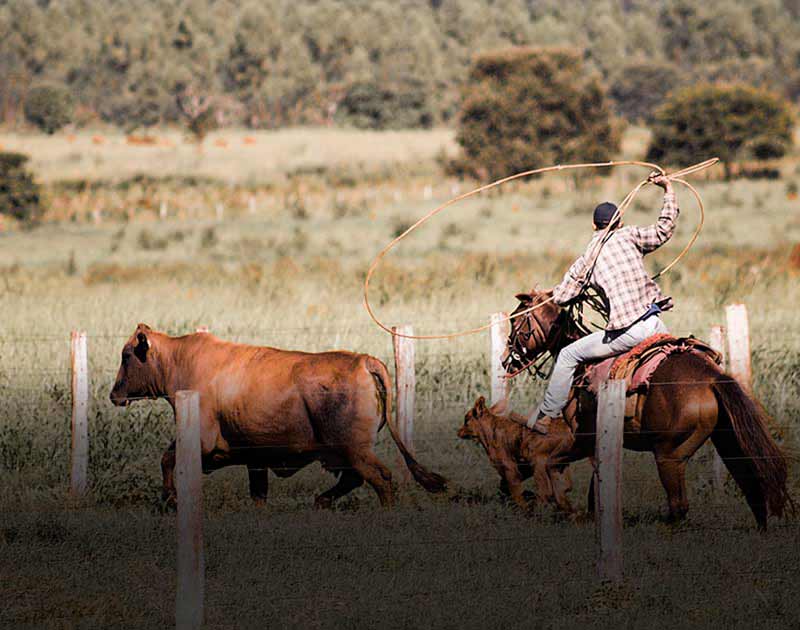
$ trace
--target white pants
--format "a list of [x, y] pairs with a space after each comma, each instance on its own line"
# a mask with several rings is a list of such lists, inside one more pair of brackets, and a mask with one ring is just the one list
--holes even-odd
[[668, 332], [667, 328], [657, 315], [652, 315], [646, 319], [638, 322], [608, 343], [604, 342], [605, 331], [597, 331], [582, 338], [565, 347], [558, 355], [550, 381], [542, 403], [538, 411], [552, 418], [560, 416], [567, 403], [575, 371], [579, 364], [589, 361], [603, 359], [623, 353], [631, 349], [652, 335]]

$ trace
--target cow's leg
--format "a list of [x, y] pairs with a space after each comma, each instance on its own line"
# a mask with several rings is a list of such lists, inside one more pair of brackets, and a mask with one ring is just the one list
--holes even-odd
[[341, 473], [337, 483], [331, 488], [315, 498], [315, 508], [319, 508], [323, 509], [332, 507], [334, 501], [362, 485], [364, 481], [363, 477], [354, 470], [350, 469], [344, 469]]
[[354, 471], [358, 474], [375, 490], [382, 506], [390, 507], [394, 502], [394, 494], [391, 471], [378, 458], [371, 450], [361, 450], [351, 455], [350, 462]]
[[567, 467], [560, 470], [554, 466], [549, 469], [550, 479], [554, 494], [555, 503], [560, 510], [571, 515], [574, 510], [567, 496], [572, 487], [571, 474]]
[[537, 457], [534, 463], [534, 489], [536, 496], [537, 502], [543, 505], [550, 501], [553, 497], [553, 490], [548, 469], [548, 459], [546, 455]]
[[240, 464], [245, 463], [240, 460], [237, 462], [230, 452], [231, 451], [221, 451], [215, 449], [208, 453], [202, 452], [201, 457], [202, 470], [203, 474], [209, 474], [226, 466], [238, 463]]
[[249, 487], [250, 496], [256, 503], [266, 503], [268, 493], [269, 471], [268, 467], [262, 464], [247, 464], [248, 471]]
[[[501, 499], [505, 501], [511, 497], [508, 481], [502, 471], [500, 471], [501, 480], [499, 488], [501, 495]], [[517, 467], [517, 473], [519, 476], [521, 482], [523, 482], [532, 476], [533, 472], [531, 466], [526, 464], [519, 464]], [[524, 499], [529, 502], [535, 498], [534, 494], [528, 490], [523, 490], [522, 493]]]
[[514, 502], [521, 508], [526, 509], [529, 507], [528, 501], [525, 499], [523, 491], [522, 480], [518, 467], [514, 464], [508, 465], [500, 464], [496, 464], [496, 468], [501, 476], [502, 480], [501, 487], [504, 485], [508, 490], [508, 492]]
[[163, 454], [161, 462], [162, 476], [162, 500], [169, 506], [174, 508], [177, 504], [177, 496], [174, 481], [174, 470], [176, 463], [176, 451], [175, 453], [176, 444], [174, 440]]

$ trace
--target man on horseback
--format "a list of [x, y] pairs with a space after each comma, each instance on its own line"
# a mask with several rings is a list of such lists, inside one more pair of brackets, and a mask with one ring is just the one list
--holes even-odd
[[671, 298], [665, 297], [645, 270], [643, 256], [657, 249], [671, 238], [679, 212], [675, 194], [669, 179], [661, 173], [653, 171], [647, 180], [664, 190], [663, 207], [656, 223], [647, 227], [624, 226], [616, 215], [617, 207], [608, 201], [595, 207], [593, 218], [595, 233], [584, 255], [577, 259], [553, 291], [553, 301], [562, 307], [579, 297], [587, 286], [592, 286], [603, 298], [610, 311], [606, 330], [598, 331], [581, 338], [562, 349], [558, 355], [544, 399], [527, 420], [527, 427], [546, 435], [552, 418], [560, 418], [567, 403], [576, 368], [583, 362], [598, 360], [626, 352], [654, 334], [666, 333], [667, 329], [658, 316], [661, 312], [672, 307]]

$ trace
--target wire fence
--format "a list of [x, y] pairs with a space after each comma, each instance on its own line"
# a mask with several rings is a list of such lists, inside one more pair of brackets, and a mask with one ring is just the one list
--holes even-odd
[[[434, 382], [419, 386], [421, 396], [417, 402], [417, 413], [423, 421], [413, 439], [414, 449], [420, 456], [441, 453], [450, 439], [440, 433], [447, 421], [454, 420], [452, 430], [454, 435], [474, 401], [464, 391], [473, 391], [490, 373], [486, 352], [476, 345], [472, 348], [458, 347], [422, 353], [421, 369], [430, 368], [425, 363], [439, 359], [468, 359], [483, 363], [478, 378], [459, 386], [443, 386]], [[70, 404], [69, 386], [72, 370], [67, 366], [60, 368], [41, 366], [0, 373], [0, 391], [15, 392], [20, 395], [0, 402], [0, 408], [42, 410], [44, 400], [63, 409]], [[348, 449], [353, 447], [352, 441], [329, 440], [306, 442], [300, 440], [272, 441], [264, 445], [233, 444], [236, 452], [291, 452], [304, 449]], [[649, 392], [661, 387], [695, 389], [739, 382], [731, 377], [720, 376], [712, 380], [653, 380], [648, 385]], [[42, 343], [59, 342], [53, 346], [64, 350], [68, 340], [63, 335], [8, 336], [0, 337], [0, 342]], [[657, 439], [672, 436], [687, 435], [687, 429], [651, 427], [646, 424], [636, 432], [637, 437]], [[352, 386], [342, 387], [329, 386], [314, 392], [313, 399], [318, 400], [330, 397], [340, 399], [358, 393]], [[96, 357], [91, 357], [91, 377], [109, 385], [118, 368], [99, 365]], [[90, 403], [97, 412], [114, 413], [107, 395], [95, 386], [90, 392]], [[126, 404], [152, 400], [175, 401], [170, 395], [155, 393], [151, 395], [123, 395]], [[263, 332], [326, 331], [342, 333], [342, 329], [297, 326], [270, 329]], [[795, 432], [799, 429], [797, 421], [772, 421], [769, 428], [774, 432]], [[791, 461], [799, 460], [800, 449], [792, 443], [783, 441], [784, 456]], [[103, 332], [89, 335], [89, 339], [125, 340], [130, 336]], [[579, 427], [573, 434], [576, 439], [595, 439], [597, 430]], [[625, 483], [638, 483], [640, 479], [652, 482], [652, 477], [626, 475]], [[789, 373], [789, 380], [782, 386], [789, 396], [797, 389]], [[50, 378], [63, 379], [64, 389], [41, 382]], [[464, 455], [464, 465], [472, 466], [478, 454]], [[740, 459], [777, 459], [769, 456], [746, 458], [728, 457], [729, 463]], [[727, 426], [716, 428], [717, 433], [733, 433], [736, 429]], [[517, 379], [514, 383], [514, 391], [532, 382]], [[713, 478], [713, 473], [698, 472], [696, 478]], [[38, 383], [23, 382], [40, 378]], [[661, 461], [682, 461], [666, 458]], [[230, 334], [231, 329], [221, 328]], [[795, 379], [800, 385], [800, 375]]]

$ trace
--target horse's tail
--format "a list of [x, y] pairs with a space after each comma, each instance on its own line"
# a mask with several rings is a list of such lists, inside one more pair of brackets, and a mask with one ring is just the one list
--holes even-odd
[[367, 360], [367, 368], [375, 382], [383, 410], [383, 420], [388, 427], [391, 435], [402, 455], [406, 465], [414, 478], [427, 492], [436, 493], [445, 491], [447, 483], [445, 478], [427, 469], [417, 462], [402, 440], [392, 420], [391, 408], [392, 404], [391, 383], [387, 368], [382, 361], [370, 356]]
[[771, 436], [767, 427], [768, 416], [759, 403], [746, 393], [737, 381], [728, 375], [720, 374], [711, 386], [720, 407], [717, 424], [711, 438], [724, 463], [744, 495], [760, 527], [766, 529], [768, 513], [781, 517], [788, 506], [793, 509], [794, 505], [786, 487], [787, 477], [787, 460]]

